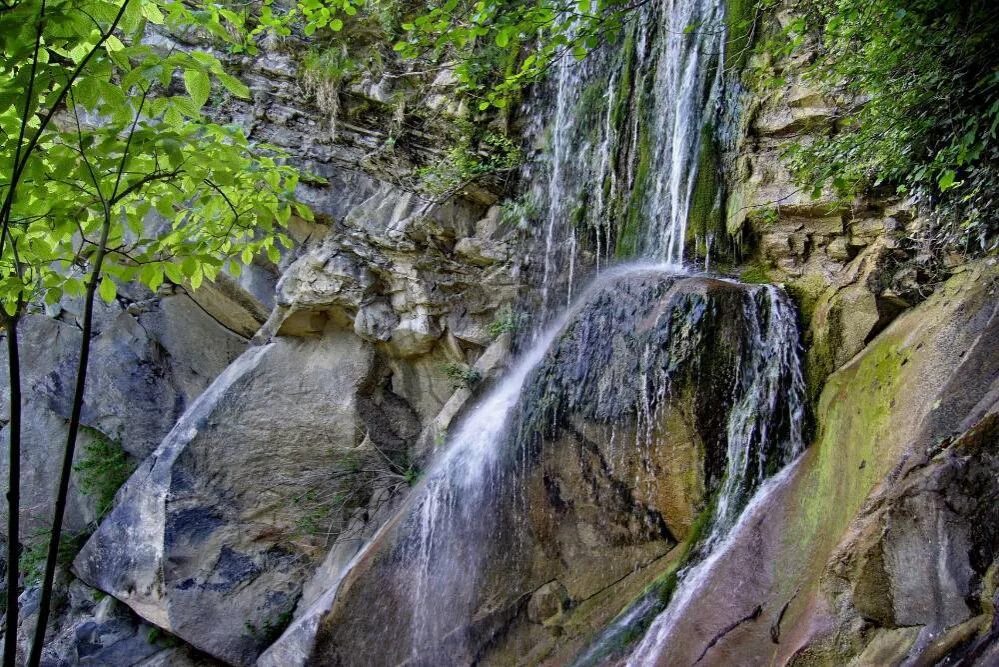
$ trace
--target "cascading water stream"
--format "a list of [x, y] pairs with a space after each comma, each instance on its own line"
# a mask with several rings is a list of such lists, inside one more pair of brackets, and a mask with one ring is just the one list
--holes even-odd
[[[704, 125], [714, 116], [723, 92], [722, 62], [725, 45], [723, 0], [664, 0], [643, 6], [632, 18], [622, 54], [597, 53], [580, 63], [570, 58], [557, 62], [551, 84], [541, 93], [554, 99], [547, 107], [548, 128], [535, 121], [533, 127], [549, 138], [540, 173], [529, 169], [525, 177], [533, 184], [532, 199], [542, 207], [543, 269], [540, 282], [542, 320], [552, 314], [553, 294], [560, 288], [571, 297], [574, 281], [584, 273], [577, 269], [576, 247], [589, 239], [597, 271], [623, 253], [669, 264], [679, 269], [683, 263], [691, 199], [696, 180]], [[640, 218], [641, 230], [631, 229]]]
[[[628, 660], [629, 667], [656, 664], [656, 658], [671, 637], [674, 624], [711, 570], [713, 564], [725, 551], [739, 525], [762, 506], [773, 489], [786, 477], [792, 463], [805, 447], [801, 427], [804, 421], [805, 385], [798, 357], [796, 315], [789, 299], [772, 286], [760, 287], [768, 304], [767, 323], [763, 327], [758, 317], [746, 317], [755, 352], [752, 365], [736, 382], [743, 386], [742, 397], [730, 412], [727, 428], [728, 440], [727, 460], [724, 481], [719, 490], [710, 532], [699, 545], [690, 563], [678, 576], [678, 583], [665, 610], [655, 618], [644, 639]], [[787, 428], [787, 436], [777, 438], [768, 430], [773, 423]], [[779, 415], [778, 401], [782, 402], [785, 415]], [[774, 472], [781, 472], [776, 478], [767, 480]], [[768, 451], [775, 456], [768, 461]], [[778, 445], [768, 449], [767, 443]]]
[[[627, 61], [614, 62], [608, 81], [605, 115], [599, 142], [581, 149], [566, 117], [594, 73], [567, 62], [559, 66], [548, 190], [545, 259], [545, 305], [548, 301], [549, 279], [558, 260], [557, 223], [587, 196], [587, 180], [564, 181], [575, 172], [567, 160], [579, 162], [581, 153], [598, 166], [595, 174], [583, 171], [596, 184], [595, 221], [596, 271], [600, 271], [601, 251], [612, 257], [606, 201], [622, 186], [630, 203], [643, 211], [645, 235], [638, 247], [644, 256], [656, 258], [681, 271], [692, 195], [696, 181], [702, 128], [724, 93], [722, 70], [725, 43], [724, 6], [723, 0], [668, 0], [645, 7], [633, 33], [636, 54], [646, 59], [638, 65], [633, 104], [640, 111], [631, 115], [631, 124], [616, 127], [612, 122], [617, 80], [629, 74]], [[754, 366], [742, 374], [742, 397], [729, 416], [727, 465], [708, 536], [700, 542], [688, 568], [679, 574], [678, 604], [696, 584], [697, 561], [705, 562], [722, 544], [761, 482], [793, 460], [803, 447], [804, 385], [798, 360], [796, 315], [788, 299], [772, 286], [761, 290], [768, 314], [765, 324], [759, 317], [747, 317], [758, 352]], [[788, 432], [775, 456], [767, 461], [768, 426], [781, 400], [789, 407]], [[624, 612], [618, 624], [624, 627], [656, 610], [647, 598]], [[669, 622], [660, 619], [636, 660], [649, 659]], [[615, 153], [624, 150], [633, 153], [620, 180], [615, 167]], [[667, 382], [659, 382], [660, 396], [643, 398], [646, 405], [663, 398]], [[641, 155], [643, 141], [656, 147], [647, 159]], [[779, 387], [781, 378], [791, 377], [790, 387]], [[672, 605], [661, 618], [669, 619]], [[654, 420], [646, 417], [649, 432]], [[591, 653], [599, 653], [599, 640]], [[576, 229], [570, 232], [575, 243]]]
[[477, 546], [499, 527], [489, 523], [491, 495], [502, 490], [501, 480], [510, 473], [508, 459], [501, 458], [528, 377], [543, 359], [569, 320], [588, 303], [589, 297], [617, 280], [630, 274], [668, 271], [669, 266], [638, 263], [616, 267], [606, 271], [563, 312], [561, 316], [533, 341], [530, 348], [460, 424], [449, 440], [453, 443], [434, 465], [409, 508], [402, 511], [408, 515], [405, 539], [398, 552], [411, 564], [414, 578], [409, 598], [413, 615], [412, 658], [416, 664], [433, 664], [434, 658], [443, 659], [462, 649], [452, 644], [444, 654], [440, 653], [443, 637], [471, 612], [481, 554]]
[[[651, 169], [655, 183], [643, 205], [647, 216], [645, 250], [671, 264], [682, 265], [691, 198], [697, 175], [697, 162], [705, 118], [716, 103], [721, 90], [721, 68], [711, 63], [711, 59], [723, 57], [725, 41], [724, 4], [721, 0], [670, 0], [652, 4], [653, 20], [639, 22], [643, 44], [647, 39], [646, 32], [654, 26], [667, 33], [655, 41], [654, 97], [649, 101], [649, 115], [654, 121], [651, 137], [654, 147]], [[715, 74], [709, 79], [712, 68]]]
[[[485, 560], [499, 549], [512, 571], [518, 568], [519, 527], [509, 525], [516, 520], [496, 509], [503, 494], [523, 494], [519, 507], [528, 510], [522, 485], [529, 458], [543, 449], [538, 422], [554, 424], [560, 416], [548, 413], [547, 399], [594, 388], [585, 383], [534, 377], [544, 361], [547, 373], [558, 360], [559, 340], [569, 326], [574, 337], [591, 337], [590, 348], [580, 346], [576, 353], [593, 352], [613, 335], [645, 345], [634, 350], [634, 379], [611, 385], [609, 395], [593, 398], [606, 419], [613, 442], [616, 417], [626, 414], [635, 421], [635, 448], [649, 447], [670, 399], [675, 373], [688, 373], [704, 328], [714, 322], [709, 298], [669, 292], [680, 276], [703, 128], [721, 94], [721, 66], [725, 41], [723, 0], [662, 0], [642, 7], [628, 33], [634, 61], [599, 54], [582, 63], [566, 60], [557, 64], [548, 111], [551, 138], [544, 177], [532, 173], [534, 200], [545, 202], [540, 233], [544, 251], [539, 322], [549, 323], [534, 336], [529, 349], [448, 436], [446, 448], [388, 526], [374, 538], [386, 561], [407, 563], [407, 579], [393, 582], [388, 613], [409, 627], [407, 664], [415, 665], [474, 663], [490, 602], [481, 598]], [[697, 547], [670, 607], [661, 615], [633, 660], [639, 665], [657, 654], [658, 641], [669, 635], [670, 616], [696, 583], [697, 562], [708, 563], [764, 481], [791, 461], [802, 448], [801, 430], [804, 391], [798, 359], [796, 316], [788, 298], [775, 287], [736, 286], [741, 312], [730, 316], [744, 326], [732, 355], [739, 370], [726, 386], [725, 465], [716, 490], [712, 529]], [[670, 297], [643, 338], [613, 328], [615, 319], [601, 309], [613, 308], [615, 289], [628, 289], [642, 307]], [[624, 216], [645, 221], [630, 250], [656, 264], [609, 266], [622, 247]], [[588, 237], [597, 251], [591, 262], [598, 274], [586, 291], [574, 295], [580, 258], [576, 250]], [[584, 138], [580, 136], [579, 117], [590, 88], [604, 101]], [[621, 616], [627, 623], [664, 611], [645, 599]], [[644, 280], [639, 287], [617, 284], [638, 275]], [[377, 557], [362, 553], [351, 566]], [[623, 103], [632, 107], [627, 116], [617, 113]], [[627, 400], [618, 402], [612, 394], [629, 392]], [[572, 322], [582, 312], [589, 320]]]

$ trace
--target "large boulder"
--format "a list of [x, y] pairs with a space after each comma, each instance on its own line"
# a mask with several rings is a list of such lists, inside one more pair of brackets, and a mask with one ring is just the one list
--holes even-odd
[[[296, 617], [300, 618], [315, 600], [309, 578], [326, 581], [357, 537], [370, 534], [415, 479], [420, 460], [463, 407], [476, 385], [501, 365], [508, 341], [487, 351], [495, 335], [483, 336], [499, 311], [516, 297], [518, 282], [514, 261], [488, 267], [470, 266], [450, 256], [459, 235], [474, 234], [483, 206], [456, 203], [431, 207], [384, 183], [322, 237], [304, 242], [276, 285], [275, 308], [252, 342], [256, 345], [232, 364], [200, 399], [192, 404], [119, 495], [117, 506], [77, 558], [75, 567], [82, 579], [124, 601], [144, 618], [219, 659], [247, 665]], [[242, 331], [259, 309], [219, 319]], [[213, 304], [233, 286], [219, 285], [199, 305]], [[510, 235], [493, 225], [487, 230], [497, 244]], [[465, 373], [470, 379], [467, 388], [454, 384]]]
[[[311, 653], [297, 656], [296, 664], [500, 663], [568, 655], [586, 634], [609, 619], [675, 556], [677, 544], [693, 538], [695, 517], [706, 511], [708, 495], [720, 488], [733, 432], [731, 419], [759, 385], [752, 381], [763, 368], [774, 370], [772, 391], [795, 391], [796, 359], [776, 359], [767, 342], [795, 351], [795, 340], [773, 340], [782, 298], [775, 290], [704, 278], [678, 278], [648, 269], [608, 278], [586, 298], [526, 380], [503, 440], [495, 442], [495, 456], [454, 443], [425, 481], [337, 584], [337, 597], [321, 620]], [[774, 402], [762, 410], [758, 426], [771, 434], [772, 450], [753, 445], [753, 469], [764, 468], [765, 451], [778, 461], [799, 416], [788, 403]], [[497, 407], [496, 397], [522, 387], [501, 384], [458, 429], [459, 438], [502, 414], [482, 415]], [[467, 482], [471, 456], [488, 461], [476, 482]]]
[[[305, 580], [313, 572], [346, 515], [366, 501], [377, 485], [398, 486], [405, 471], [405, 450], [420, 428], [410, 408], [389, 390], [386, 369], [369, 346], [351, 332], [331, 327], [321, 337], [309, 339], [280, 338], [250, 350], [232, 364], [185, 414], [121, 492], [116, 507], [80, 553], [74, 567], [80, 578], [124, 601], [146, 619], [208, 653], [233, 664], [249, 664], [289, 621]], [[385, 456], [380, 476], [368, 474], [366, 457]]]
[[[87, 458], [88, 444], [98, 439], [118, 447], [135, 460], [145, 458], [170, 430], [180, 415], [222, 370], [246, 348], [246, 338], [226, 328], [187, 295], [182, 288], [165, 287], [157, 294], [129, 285], [112, 304], [98, 303], [82, 421], [85, 428], [77, 451], [77, 461]], [[23, 413], [22, 452], [22, 519], [24, 527], [21, 539], [27, 541], [50, 524], [60, 461], [67, 431], [81, 338], [79, 302], [67, 300], [51, 317], [43, 314], [26, 315], [18, 328], [22, 362]], [[72, 534], [83, 530], [97, 516], [94, 501], [76, 488], [74, 479], [65, 527]], [[3, 423], [0, 474], [6, 479], [9, 395], [5, 344], [0, 352], [0, 401]], [[0, 516], [6, 516], [6, 504], [0, 506]]]

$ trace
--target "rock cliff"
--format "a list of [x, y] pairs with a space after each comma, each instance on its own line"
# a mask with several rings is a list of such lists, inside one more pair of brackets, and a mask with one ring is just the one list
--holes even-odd
[[[716, 106], [739, 98], [728, 138], [711, 138], [724, 114], [704, 113], [705, 138], [686, 162], [691, 226], [673, 239], [712, 271], [643, 265], [617, 276], [606, 264], [634, 257], [653, 176], [648, 118], [669, 100], [649, 97], [669, 31], [648, 23], [557, 82], [578, 88], [556, 112], [513, 119], [530, 159], [516, 185], [482, 180], [439, 202], [417, 184], [416, 169], [438, 160], [466, 114], [446, 73], [430, 78], [395, 62], [344, 83], [335, 120], [303, 78], [303, 53], [272, 43], [259, 57], [231, 60], [253, 89], [252, 101], [220, 100], [212, 113], [247, 127], [252, 138], [282, 146], [309, 175], [298, 193], [319, 215], [314, 225], [295, 220], [293, 250], [197, 290], [168, 283], [155, 294], [131, 285], [99, 313], [78, 465], [95, 443], [120, 455], [131, 475], [109, 507], [77, 483], [66, 527], [78, 541], [60, 573], [60, 606], [51, 624], [45, 664], [172, 665], [620, 664], [994, 664], [999, 658], [999, 531], [999, 270], [994, 259], [928, 255], [920, 240], [927, 212], [911, 201], [873, 191], [850, 200], [800, 192], [781, 158], [790, 141], [832, 128], [837, 110], [799, 75], [808, 53], [784, 61], [753, 56], [747, 66], [780, 72], [786, 83], [777, 91], [744, 83], [706, 97]], [[26, 411], [25, 547], [42, 543], [68, 409], [80, 305], [68, 299], [24, 319]], [[453, 435], [510, 380], [510, 361], [537, 355], [496, 424], [495, 458], [480, 462]], [[30, 630], [38, 590], [26, 580], [20, 638]], [[558, 164], [576, 180], [573, 188], [548, 187]], [[721, 63], [708, 59], [698, 77], [706, 87]], [[761, 21], [788, 22], [795, 9], [784, 6]], [[479, 485], [454, 480], [481, 463]], [[551, 94], [550, 82], [533, 94], [536, 111]], [[559, 136], [572, 150], [549, 156]], [[604, 267], [590, 292], [578, 287]]]

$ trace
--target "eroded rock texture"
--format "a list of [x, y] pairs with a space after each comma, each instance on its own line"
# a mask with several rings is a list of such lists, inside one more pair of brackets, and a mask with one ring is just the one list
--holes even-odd
[[[220, 300], [214, 313], [197, 304], [182, 288], [170, 286], [155, 294], [133, 286], [111, 305], [98, 305], [90, 373], [82, 418], [85, 428], [76, 460], [86, 455], [88, 443], [97, 438], [112, 441], [136, 461], [147, 456], [204, 388], [246, 347], [246, 338], [218, 322], [222, 313], [241, 313], [239, 306]], [[22, 518], [26, 527], [24, 540], [51, 524], [51, 509], [58, 477], [58, 464], [65, 441], [80, 342], [79, 304], [68, 301], [54, 308], [54, 318], [41, 314], [27, 316], [20, 328], [25, 371], [21, 382], [25, 392], [24, 459], [22, 466], [29, 476], [23, 481]], [[65, 528], [74, 535], [95, 518], [94, 500], [74, 489]], [[8, 410], [6, 368], [6, 356], [3, 352], [3, 410]], [[0, 474], [6, 475], [7, 455], [3, 452]]]

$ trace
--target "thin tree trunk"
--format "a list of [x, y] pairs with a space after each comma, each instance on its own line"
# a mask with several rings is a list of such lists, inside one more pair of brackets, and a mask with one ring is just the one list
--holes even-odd
[[77, 376], [67, 438], [65, 447], [50, 539], [36, 625], [28, 662], [29, 667], [39, 667], [51, 605], [54, 578], [58, 561], [61, 533], [67, 503], [69, 486], [78, 433], [80, 428], [91, 342], [95, 293], [101, 278], [101, 270], [105, 255], [111, 223], [110, 211], [105, 207], [105, 218], [89, 282], [85, 293], [84, 316]]
[[18, 611], [19, 555], [20, 463], [21, 419], [21, 381], [17, 325], [19, 320], [19, 314], [7, 318], [6, 326], [10, 396], [10, 421], [8, 425], [9, 443], [9, 481], [7, 494], [8, 510], [7, 532], [8, 540], [6, 608], [6, 629], [4, 641], [3, 667], [15, 667]]

